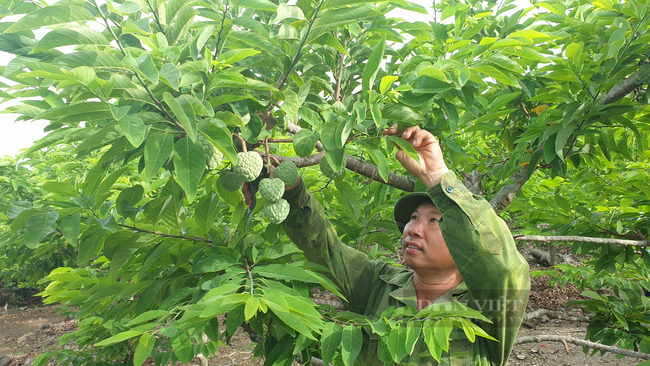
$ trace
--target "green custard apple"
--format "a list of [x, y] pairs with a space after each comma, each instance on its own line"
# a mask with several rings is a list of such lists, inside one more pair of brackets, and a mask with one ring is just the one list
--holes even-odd
[[271, 223], [275, 224], [279, 224], [285, 220], [288, 215], [290, 210], [290, 206], [288, 202], [283, 199], [278, 200], [280, 201], [274, 202], [266, 201], [264, 205], [263, 211], [265, 216]]
[[206, 161], [206, 165], [207, 169], [211, 170], [215, 170], [221, 163], [223, 159], [223, 154], [206, 138], [200, 133], [197, 135], [197, 139], [201, 144], [203, 148]]
[[283, 181], [285, 186], [288, 187], [295, 185], [298, 179], [298, 169], [294, 163], [290, 161], [284, 161], [281, 165], [277, 167], [274, 171], [277, 177]]
[[233, 167], [233, 171], [241, 175], [244, 179], [244, 181], [250, 182], [256, 179], [259, 175], [262, 169], [263, 165], [263, 161], [261, 157], [258, 153], [254, 152], [239, 152], [238, 155], [238, 164]]
[[230, 170], [224, 170], [220, 172], [219, 179], [219, 183], [222, 187], [228, 191], [235, 191], [239, 190], [244, 182], [244, 178], [239, 174]]
[[330, 166], [325, 157], [323, 157], [320, 161], [320, 162], [319, 166], [322, 173], [327, 177], [331, 179], [335, 179], [339, 177], [344, 174], [345, 168], [345, 164], [343, 164], [340, 170], [336, 171], [333, 170]]
[[279, 201], [284, 193], [285, 184], [281, 179], [277, 178], [265, 178], [260, 181], [258, 188], [261, 196], [266, 200], [271, 202], [275, 202]]

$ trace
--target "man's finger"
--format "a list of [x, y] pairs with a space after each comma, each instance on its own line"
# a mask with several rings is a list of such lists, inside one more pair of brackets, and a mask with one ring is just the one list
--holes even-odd
[[415, 134], [420, 131], [420, 130], [419, 126], [413, 126], [406, 129], [402, 132], [401, 137], [406, 140], [408, 140], [412, 138], [414, 134]]
[[390, 127], [386, 129], [384, 129], [380, 132], [384, 135], [393, 135], [397, 134], [398, 130], [397, 131], [399, 125], [395, 124]]

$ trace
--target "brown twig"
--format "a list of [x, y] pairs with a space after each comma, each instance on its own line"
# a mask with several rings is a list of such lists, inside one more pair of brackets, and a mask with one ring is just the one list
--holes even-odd
[[236, 133], [234, 134], [240, 141], [242, 146], [242, 150], [243, 152], [247, 152], [247, 145], [246, 141], [238, 134]]
[[271, 163], [270, 155], [269, 150], [269, 146], [268, 135], [264, 140], [267, 164], [267, 170], [270, 177], [273, 178], [275, 177], [273, 166]]
[[529, 235], [513, 235], [513, 239], [523, 241], [552, 242], [564, 241], [569, 242], [584, 242], [600, 244], [612, 244], [630, 246], [640, 246], [644, 247], [650, 245], [650, 241], [648, 239], [644, 240], [626, 240], [622, 239], [600, 238], [593, 237], [573, 236], [551, 236]]
[[550, 341], [576, 344], [576, 345], [593, 349], [641, 359], [650, 360], [650, 354], [635, 351], [626, 349], [622, 349], [617, 347], [604, 345], [602, 344], [567, 336], [555, 335], [539, 335], [535, 336], [521, 337], [516, 339], [514, 344], [530, 343], [535, 342]]
[[[527, 118], [530, 118], [530, 114], [529, 113], [526, 109], [522, 102], [518, 99], [517, 101], [520, 108], [525, 114]], [[509, 86], [510, 91], [513, 92], [514, 92], [514, 90], [512, 86]]]

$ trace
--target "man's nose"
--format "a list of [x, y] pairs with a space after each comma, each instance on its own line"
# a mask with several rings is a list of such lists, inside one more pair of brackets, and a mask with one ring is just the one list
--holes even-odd
[[409, 227], [408, 232], [408, 234], [413, 236], [422, 237], [423, 230], [422, 223], [419, 219], [418, 221], [413, 222], [413, 224]]

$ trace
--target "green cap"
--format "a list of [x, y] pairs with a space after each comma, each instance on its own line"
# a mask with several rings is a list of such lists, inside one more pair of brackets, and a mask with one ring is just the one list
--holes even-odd
[[397, 201], [394, 207], [394, 221], [398, 228], [402, 234], [405, 226], [410, 220], [412, 214], [419, 205], [425, 202], [432, 202], [431, 199], [426, 192], [415, 192], [403, 196]]

